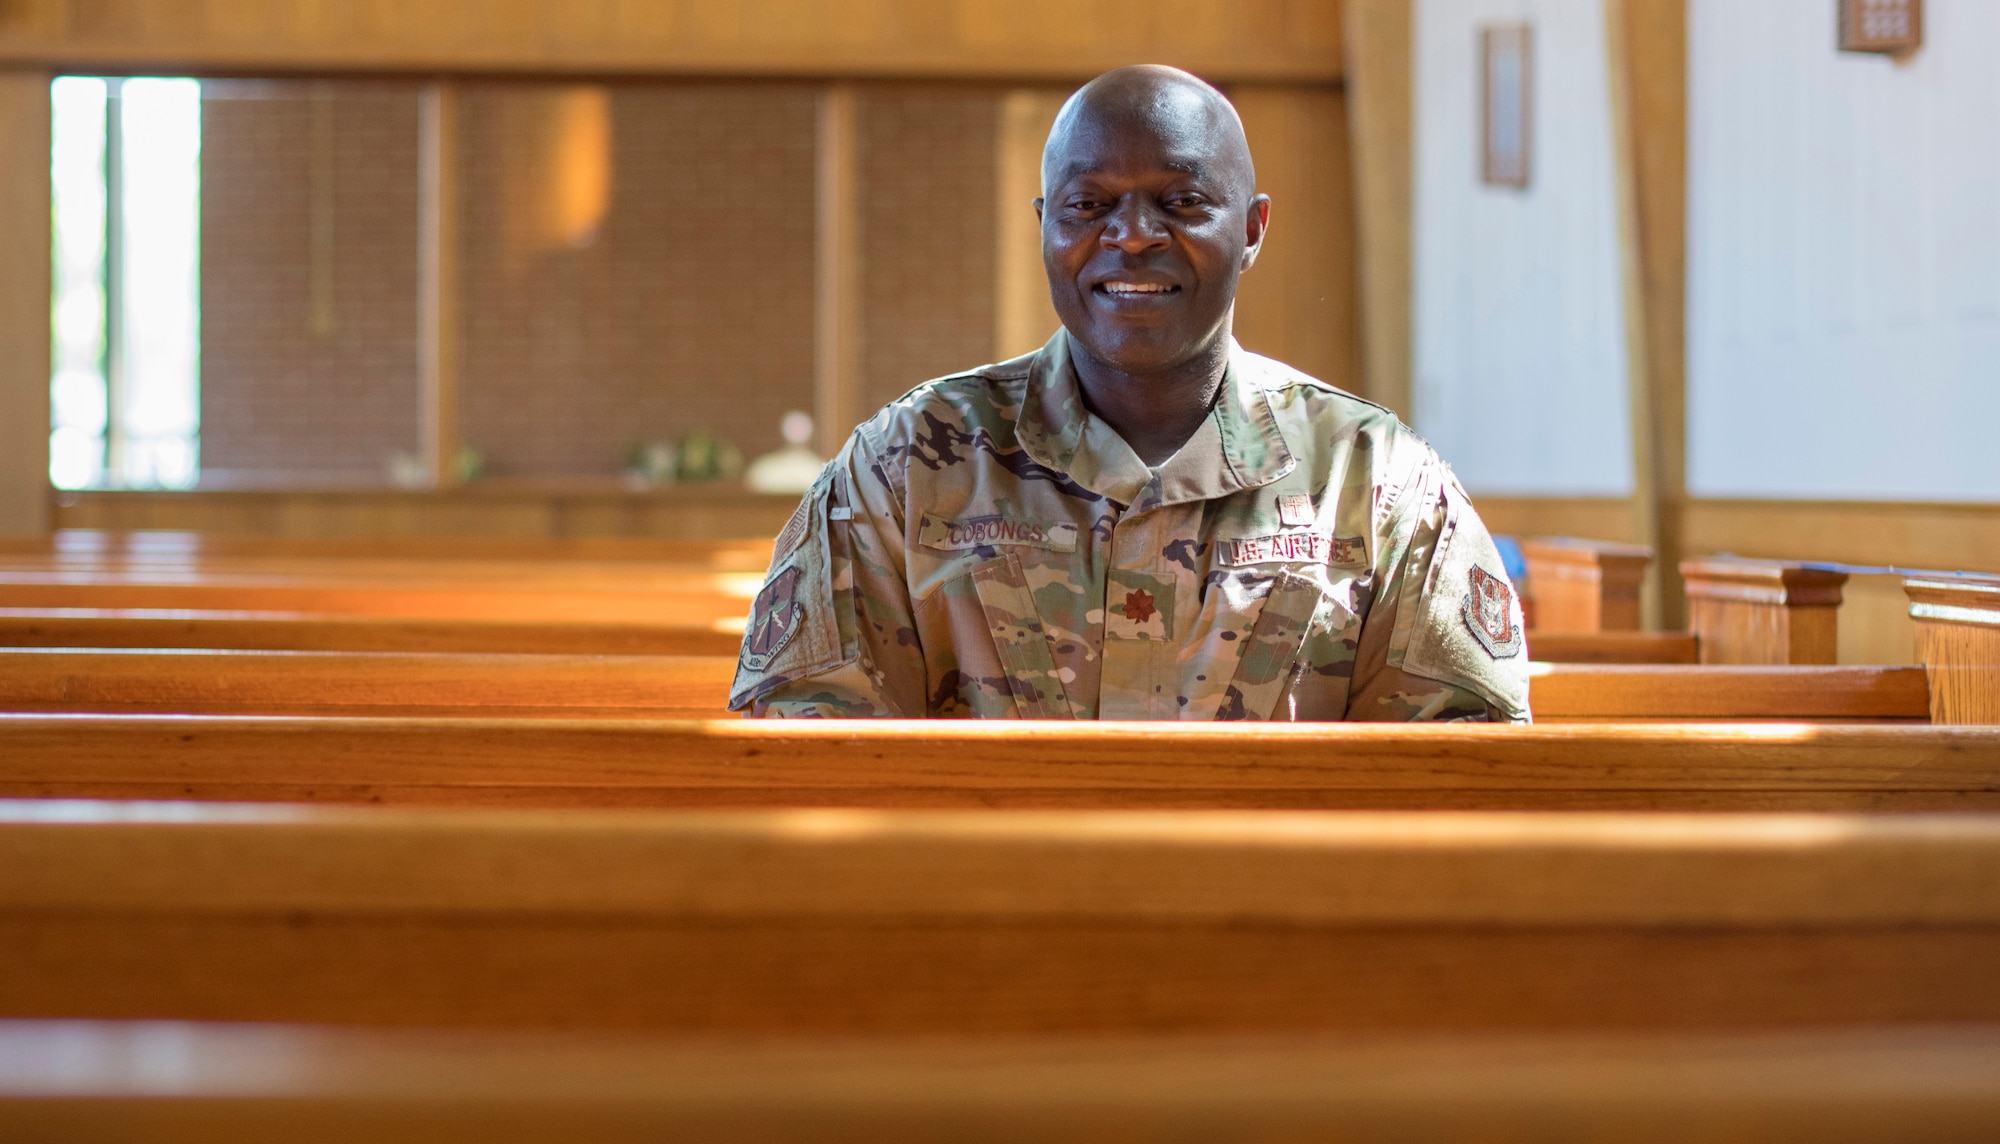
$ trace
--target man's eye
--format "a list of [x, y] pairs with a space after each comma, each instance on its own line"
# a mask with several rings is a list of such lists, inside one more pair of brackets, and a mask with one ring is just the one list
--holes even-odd
[[1204, 205], [1204, 201], [1200, 195], [1187, 194], [1173, 196], [1168, 199], [1166, 205], [1173, 209], [1193, 209]]

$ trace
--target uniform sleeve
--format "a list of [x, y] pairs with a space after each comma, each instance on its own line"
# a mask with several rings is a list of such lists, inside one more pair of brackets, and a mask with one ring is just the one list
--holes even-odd
[[1529, 721], [1528, 668], [1520, 605], [1492, 539], [1454, 476], [1434, 460], [1406, 491], [1407, 500], [1394, 514], [1378, 589], [1359, 642], [1347, 718], [1356, 721]]
[[925, 714], [925, 674], [905, 579], [900, 502], [874, 450], [858, 430], [806, 495], [777, 540], [766, 582], [753, 602], [729, 706], [757, 717], [919, 717]]

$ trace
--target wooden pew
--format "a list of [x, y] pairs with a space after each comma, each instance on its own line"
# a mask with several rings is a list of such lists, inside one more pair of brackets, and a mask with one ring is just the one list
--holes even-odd
[[809, 721], [499, 718], [0, 714], [0, 796], [569, 807], [987, 807], [1357, 809], [1969, 810], [2000, 807], [2000, 727], [1765, 724], [1553, 724], [1528, 727], [1361, 725], [1074, 724], [955, 721]]
[[1803, 666], [1577, 665], [1533, 664], [1531, 703], [1537, 722], [1669, 721], [1900, 722], [1930, 722], [1931, 696], [1924, 668], [1904, 666]]
[[[695, 712], [722, 715], [735, 668], [734, 657], [584, 656], [501, 654], [0, 649], [0, 711], [204, 714], [311, 714], [315, 713], [618, 714], [633, 717]], [[1908, 667], [1726, 667], [1534, 664], [1530, 699], [1540, 721], [1928, 721], [1930, 704], [1924, 669]]]
[[1558, 1140], [1592, 1144], [1701, 1140], [1713, 1144], [1823, 1144], [1827, 1141], [1984, 1140], [2000, 1136], [2000, 1032], [1990, 1027], [1842, 1028], [1771, 1032], [1354, 1034], [1140, 1039], [1052, 1036], [920, 1042], [874, 1039], [696, 1039], [645, 1034], [412, 1030], [165, 1022], [0, 1021], [0, 1136], [88, 1144], [113, 1141], [283, 1140], [297, 1144], [675, 1140], [955, 1141], [968, 1139], [1457, 1141]]
[[250, 651], [18, 650], [0, 651], [0, 711], [139, 712], [186, 714], [361, 714], [596, 715], [707, 718], [723, 717], [736, 660], [729, 657]]
[[746, 573], [660, 575], [650, 584], [600, 574], [574, 579], [555, 571], [537, 576], [484, 570], [473, 576], [446, 570], [428, 574], [376, 572], [352, 576], [318, 570], [281, 574], [194, 574], [0, 570], [0, 607], [11, 609], [164, 609], [227, 612], [256, 611], [408, 618], [704, 624], [745, 615], [762, 576]]
[[1834, 1023], [2000, 1021], [2000, 818], [1983, 816], [1582, 815], [788, 812], [634, 814], [31, 802], [0, 805], [0, 1017], [282, 1021], [425, 1026], [627, 1027], [739, 1033], [1278, 1032], [1314, 1030], [1763, 1028]]
[[738, 650], [748, 606], [735, 616], [700, 622], [661, 622], [406, 618], [219, 611], [119, 609], [0, 609], [0, 648], [234, 649], [280, 651], [517, 653], [588, 655], [667, 655], [734, 656]]
[[1612, 632], [1550, 632], [1528, 631], [1525, 635], [1528, 654], [1536, 661], [1564, 664], [1694, 664], [1699, 662], [1699, 641], [1693, 633], [1628, 631]]
[[1686, 588], [1692, 628], [1699, 641], [1701, 663], [1707, 664], [1832, 664], [1837, 662], [1837, 615], [1846, 573], [1797, 563], [1719, 557], [1682, 562], [1680, 569]]
[[467, 542], [234, 542], [186, 534], [59, 536], [53, 544], [0, 547], [0, 608], [23, 610], [74, 609], [178, 609], [211, 612], [280, 612], [420, 618], [694, 623], [742, 618], [771, 555], [768, 541], [519, 544]]
[[2000, 723], [2000, 577], [1969, 577], [1920, 576], [1907, 579], [1904, 585], [1916, 631], [1918, 657], [1927, 667], [1932, 720], [1939, 723]]
[[1645, 572], [1654, 555], [1648, 547], [1566, 537], [1523, 539], [1519, 543], [1528, 568], [1524, 593], [1534, 606], [1528, 634], [1531, 641], [1540, 635], [1636, 632], [1641, 628], [1640, 592]]
[[165, 530], [123, 532], [65, 528], [46, 538], [0, 538], [0, 567], [45, 567], [53, 562], [68, 566], [126, 566], [239, 567], [246, 561], [400, 560], [466, 562], [519, 561], [578, 564], [613, 563], [638, 567], [677, 566], [716, 572], [762, 572], [771, 561], [769, 540], [681, 540], [666, 538], [569, 538], [557, 540], [484, 537], [383, 537], [321, 538], [248, 537]]

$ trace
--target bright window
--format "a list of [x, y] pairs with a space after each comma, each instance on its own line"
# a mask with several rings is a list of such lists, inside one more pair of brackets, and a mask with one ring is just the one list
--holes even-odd
[[199, 82], [184, 79], [61, 77], [53, 83], [52, 193], [54, 252], [51, 480], [58, 487], [188, 488], [196, 482], [199, 465], [199, 299], [201, 103]]

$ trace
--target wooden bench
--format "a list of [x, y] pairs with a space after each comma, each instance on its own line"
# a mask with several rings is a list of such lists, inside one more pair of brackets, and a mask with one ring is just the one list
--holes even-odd
[[490, 716], [543, 714], [723, 718], [736, 661], [730, 657], [253, 651], [23, 650], [0, 650], [0, 711], [139, 712], [186, 714], [365, 714], [471, 713]]
[[540, 579], [492, 574], [466, 578], [377, 575], [350, 577], [327, 575], [126, 574], [93, 572], [0, 572], [0, 607], [18, 610], [83, 609], [133, 609], [226, 612], [260, 611], [409, 618], [704, 624], [745, 615], [762, 576], [744, 573], [694, 573], [664, 578], [650, 585], [595, 578], [579, 582], [551, 574]]
[[1699, 662], [1699, 640], [1694, 634], [1682, 632], [1589, 632], [1567, 633], [1530, 631], [1525, 633], [1528, 654], [1536, 661], [1570, 664], [1694, 664]]
[[[695, 712], [722, 715], [735, 669], [733, 656], [696, 657], [264, 651], [0, 649], [0, 711], [205, 714], [416, 713], [454, 711], [478, 715], [623, 713], [630, 717]], [[1540, 721], [1655, 720], [1928, 721], [1930, 706], [1925, 671], [1911, 667], [1717, 667], [1534, 664], [1530, 699]]]
[[1253, 1032], [1515, 1028], [1738, 1028], [1876, 1022], [2000, 1021], [2000, 818], [1976, 816], [1039, 814], [804, 811], [713, 814], [510, 812], [31, 802], [0, 805], [0, 1016], [422, 1025], [623, 1027], [749, 1033]]
[[2000, 727], [1759, 724], [1584, 724], [1523, 727], [1364, 725], [1073, 724], [953, 721], [819, 721], [324, 717], [0, 714], [0, 796], [617, 807], [737, 806], [1413, 809], [1982, 809], [2000, 806]]
[[1646, 570], [1654, 555], [1648, 547], [1566, 537], [1522, 539], [1519, 543], [1527, 568], [1523, 602], [1533, 604], [1528, 633], [1531, 641], [1537, 636], [1610, 632], [1637, 632], [1641, 627], [1640, 594]]
[[1897, 1140], [1983, 1140], [2000, 1136], [2000, 1033], [1986, 1026], [1768, 1031], [1358, 1034], [1134, 1039], [1051, 1035], [951, 1041], [681, 1038], [642, 1034], [407, 1030], [170, 1022], [0, 1021], [0, 1136], [33, 1141], [285, 1140], [294, 1144], [346, 1144], [357, 1139], [489, 1144], [687, 1139], [848, 1141], [1002, 1139], [1453, 1141], [1558, 1140], [1595, 1144], [1699, 1139], [1714, 1144]]
[[227, 649], [368, 652], [421, 652], [735, 656], [749, 608], [737, 615], [703, 622], [663, 622], [402, 618], [218, 611], [96, 609], [0, 609], [0, 648]]
[[1686, 587], [1692, 628], [1699, 639], [1702, 664], [1832, 664], [1837, 662], [1837, 614], [1847, 573], [1798, 563], [1724, 558], [1684, 561], [1679, 568]]
[[475, 542], [231, 542], [184, 534], [139, 536], [60, 536], [51, 544], [0, 548], [0, 607], [22, 613], [53, 609], [174, 609], [210, 612], [277, 612], [445, 619], [553, 620], [697, 624], [742, 618], [769, 562], [770, 542], [650, 542], [625, 545], [498, 545]]
[[615, 564], [638, 568], [673, 566], [717, 572], [763, 572], [772, 557], [770, 540], [682, 540], [662, 538], [573, 538], [557, 540], [480, 537], [363, 537], [325, 539], [233, 536], [169, 530], [128, 531], [63, 529], [46, 538], [23, 539], [0, 538], [0, 568], [172, 566], [195, 569], [227, 570], [258, 562], [340, 561], [509, 562], [574, 565]]
[[1920, 576], [1907, 579], [1904, 584], [1917, 634], [1918, 656], [1928, 672], [1932, 719], [1945, 723], [2000, 723], [2000, 576]]

